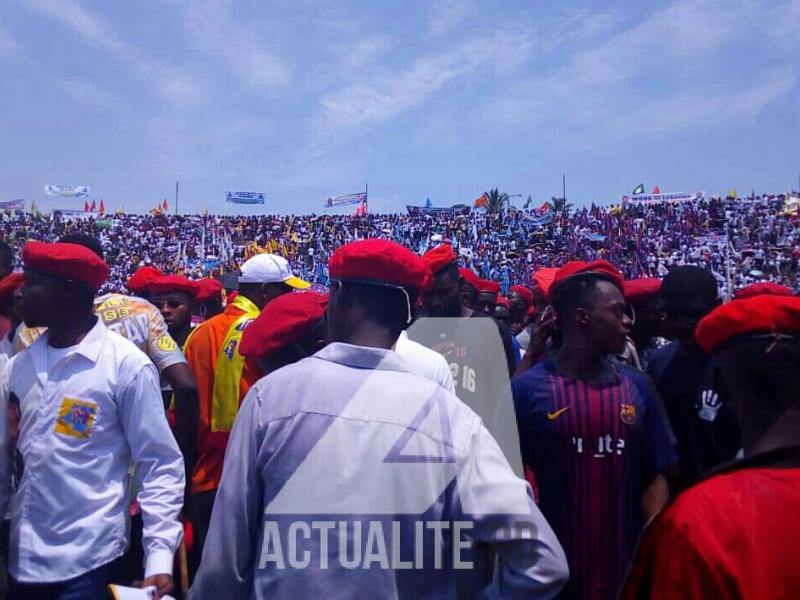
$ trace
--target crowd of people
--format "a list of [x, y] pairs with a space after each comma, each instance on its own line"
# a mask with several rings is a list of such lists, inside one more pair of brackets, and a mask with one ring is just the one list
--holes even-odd
[[327, 262], [332, 252], [345, 243], [361, 239], [390, 239], [420, 253], [447, 239], [458, 252], [462, 264], [475, 270], [480, 276], [500, 282], [505, 292], [510, 285], [529, 282], [532, 273], [543, 267], [557, 266], [571, 259], [606, 259], [618, 266], [626, 277], [663, 276], [672, 265], [695, 264], [711, 269], [725, 297], [729, 290], [760, 280], [775, 281], [798, 289], [797, 264], [800, 253], [800, 240], [793, 220], [797, 217], [797, 196], [780, 194], [731, 199], [714, 198], [681, 204], [629, 205], [622, 207], [584, 207], [565, 213], [518, 210], [489, 214], [468, 209], [454, 213], [278, 216], [146, 215], [113, 215], [67, 220], [23, 212], [3, 214], [3, 230], [6, 240], [18, 250], [27, 239], [53, 240], [67, 233], [87, 233], [101, 238], [112, 271], [105, 290], [121, 291], [133, 268], [148, 264], [169, 273], [180, 273], [192, 277], [236, 271], [243, 261], [260, 248], [287, 257], [305, 280], [327, 283]]
[[0, 487], [7, 598], [106, 598], [109, 582], [148, 588], [155, 597], [226, 598], [374, 597], [689, 598], [788, 598], [800, 596], [800, 572], [794, 566], [800, 530], [792, 509], [800, 498], [800, 304], [797, 289], [798, 201], [782, 196], [549, 212], [504, 211], [497, 214], [258, 217], [168, 216], [65, 220], [7, 213], [0, 253], [0, 412]]

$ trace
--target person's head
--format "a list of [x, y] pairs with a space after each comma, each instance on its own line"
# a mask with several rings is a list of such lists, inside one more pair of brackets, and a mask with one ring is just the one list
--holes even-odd
[[642, 343], [656, 336], [664, 336], [666, 332], [665, 323], [666, 317], [663, 298], [661, 294], [661, 281], [656, 278], [642, 278], [626, 281], [624, 287], [624, 294], [633, 320], [632, 331], [637, 342]]
[[295, 294], [284, 295], [269, 303], [255, 320], [248, 325], [243, 334], [239, 350], [246, 359], [256, 364], [263, 375], [312, 355], [326, 345], [327, 327], [325, 314], [328, 298], [315, 292], [308, 291]]
[[392, 346], [401, 332], [409, 326], [414, 317], [414, 307], [419, 294], [429, 286], [431, 280], [430, 269], [422, 258], [397, 243], [379, 239], [370, 239], [344, 245], [334, 252], [329, 261], [331, 288], [328, 310], [328, 339], [332, 342], [352, 342], [358, 339], [370, 339], [387, 348]]
[[239, 293], [247, 298], [262, 309], [273, 300], [296, 289], [301, 290], [308, 289], [311, 284], [293, 275], [287, 260], [280, 256], [267, 253], [263, 253], [252, 257], [243, 263], [240, 269], [239, 282]]
[[169, 275], [152, 280], [148, 287], [150, 293], [151, 303], [159, 309], [167, 325], [169, 332], [174, 338], [186, 333], [191, 328], [192, 305], [198, 290], [197, 283], [181, 276]]
[[57, 243], [29, 242], [23, 250], [24, 282], [22, 291], [23, 319], [28, 327], [57, 327], [72, 319], [79, 319], [93, 315], [94, 294], [108, 277], [109, 267], [95, 252], [81, 245], [70, 243]]
[[470, 269], [460, 267], [459, 272], [461, 276], [461, 302], [464, 307], [473, 310], [477, 310], [480, 284], [482, 280]]
[[582, 272], [566, 278], [552, 288], [552, 305], [557, 316], [557, 327], [562, 341], [571, 340], [582, 344], [599, 356], [619, 354], [623, 351], [632, 321], [626, 312], [626, 306], [619, 282], [605, 273], [593, 272]]
[[528, 309], [533, 303], [533, 293], [527, 288], [520, 285], [516, 285], [509, 288], [509, 293], [507, 297], [508, 301], [508, 319], [511, 324], [523, 324], [527, 322], [528, 318]]
[[149, 291], [148, 287], [150, 282], [155, 279], [163, 276], [164, 274], [161, 270], [151, 266], [142, 266], [137, 269], [127, 281], [126, 286], [131, 294], [145, 299], [149, 299]]
[[421, 299], [425, 315], [431, 317], [460, 317], [462, 308], [462, 285], [463, 281], [457, 265], [455, 253], [449, 244], [442, 244], [423, 254], [423, 258], [433, 275], [432, 283], [423, 292]]
[[797, 367], [800, 362], [800, 297], [763, 295], [731, 302], [717, 308], [702, 320], [697, 328], [696, 337], [701, 348], [716, 359], [724, 388], [730, 397], [730, 403], [742, 430], [745, 451], [749, 454], [767, 432], [778, 430], [774, 426], [780, 420], [793, 419], [795, 423], [782, 429], [784, 434], [789, 430], [791, 439], [777, 440], [784, 445], [800, 445], [800, 372]]
[[8, 318], [14, 324], [20, 323], [22, 319], [22, 307], [21, 302], [22, 296], [21, 291], [24, 280], [24, 275], [20, 271], [9, 275], [0, 280], [0, 314]]
[[506, 297], [502, 296], [498, 296], [493, 316], [497, 319], [509, 324], [509, 301]]
[[490, 316], [494, 315], [500, 289], [500, 284], [489, 280], [481, 280], [476, 303], [474, 309]]
[[664, 299], [668, 327], [671, 334], [684, 348], [696, 348], [694, 333], [698, 323], [719, 304], [716, 279], [709, 271], [700, 267], [688, 265], [676, 267], [667, 274], [663, 281], [661, 294]]
[[8, 243], [0, 239], [0, 279], [4, 278], [13, 272], [14, 265], [14, 258], [12, 249]]
[[194, 310], [196, 314], [204, 319], [208, 319], [223, 311], [222, 298], [223, 285], [218, 279], [204, 278], [196, 282], [198, 291], [195, 299]]

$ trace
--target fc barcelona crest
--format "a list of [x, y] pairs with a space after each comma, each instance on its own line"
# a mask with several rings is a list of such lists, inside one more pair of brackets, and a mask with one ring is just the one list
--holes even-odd
[[637, 413], [635, 404], [627, 403], [621, 403], [620, 408], [620, 420], [624, 423], [628, 425], [635, 425], [637, 422]]

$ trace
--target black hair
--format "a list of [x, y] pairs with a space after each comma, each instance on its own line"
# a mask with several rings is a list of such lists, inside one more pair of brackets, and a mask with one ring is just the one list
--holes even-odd
[[700, 297], [704, 301], [711, 305], [716, 303], [718, 296], [717, 282], [712, 273], [706, 269], [691, 265], [677, 266], [670, 271], [663, 280], [661, 294], [665, 299], [690, 298]]
[[62, 236], [58, 241], [61, 243], [69, 243], [83, 246], [89, 249], [102, 259], [104, 260], [104, 254], [100, 240], [93, 236], [87, 234], [77, 233], [73, 233]]
[[761, 408], [778, 414], [793, 405], [797, 408], [800, 403], [800, 371], [796, 368], [800, 361], [800, 338], [777, 338], [767, 335], [763, 336], [745, 336], [728, 343], [719, 349], [717, 354], [723, 379], [727, 389], [732, 395], [756, 404]]
[[366, 319], [387, 327], [397, 336], [410, 325], [408, 321], [408, 311], [410, 304], [413, 320], [418, 294], [414, 291], [406, 289], [408, 296], [408, 303], [405, 293], [397, 287], [342, 281], [342, 288], [348, 303], [357, 304]]
[[598, 282], [605, 281], [614, 283], [609, 277], [600, 273], [590, 272], [573, 276], [559, 283], [552, 291], [551, 303], [558, 317], [558, 325], [561, 330], [568, 328], [577, 309], [586, 307], [591, 300], [597, 287]]
[[14, 259], [13, 251], [11, 247], [6, 241], [0, 240], [0, 264], [3, 264], [9, 267], [13, 267]]
[[453, 262], [440, 270], [435, 274], [435, 279], [458, 279], [460, 275], [457, 263]]

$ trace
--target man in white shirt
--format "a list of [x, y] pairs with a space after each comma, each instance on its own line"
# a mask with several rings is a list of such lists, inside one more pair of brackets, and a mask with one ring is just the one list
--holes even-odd
[[[229, 443], [202, 561], [191, 591], [192, 600], [228, 598], [364, 598], [515, 597], [554, 598], [568, 577], [565, 557], [555, 536], [533, 502], [530, 486], [513, 472], [498, 445], [472, 410], [432, 381], [411, 372], [405, 361], [391, 348], [412, 319], [414, 301], [431, 277], [423, 259], [393, 242], [372, 239], [349, 244], [334, 252], [329, 267], [332, 285], [328, 314], [329, 345], [312, 356], [273, 372], [252, 386], [240, 409]], [[499, 561], [486, 560], [486, 548], [494, 547]]]
[[93, 312], [93, 296], [108, 276], [109, 268], [94, 252], [78, 244], [29, 242], [24, 250], [23, 318], [28, 326], [49, 328], [31, 346], [11, 359], [0, 376], [0, 411], [10, 404], [20, 419], [11, 421], [9, 435], [0, 429], [1, 441], [13, 451], [13, 477], [4, 461], [0, 459], [0, 512], [5, 510], [13, 479], [16, 489], [11, 505], [9, 564], [13, 598], [104, 599], [118, 559], [128, 547], [129, 466], [134, 463], [139, 487], [138, 499], [144, 516], [145, 585], [155, 585], [159, 597], [174, 588], [171, 574], [174, 554], [183, 532], [177, 516], [181, 508], [185, 478], [182, 458], [164, 415], [155, 365], [129, 341], [108, 330]]

